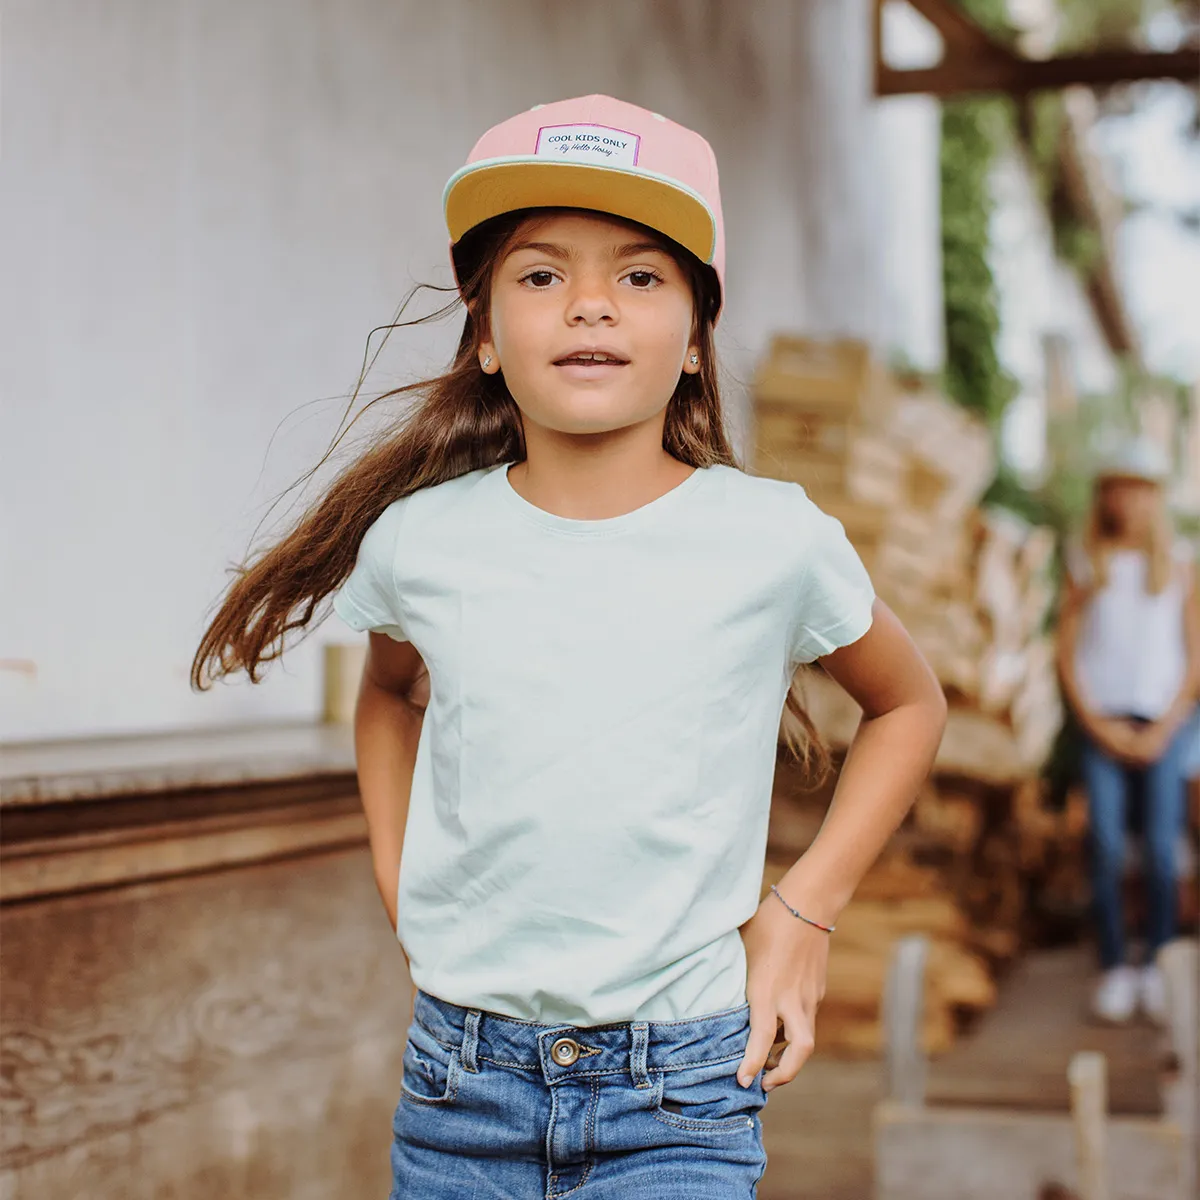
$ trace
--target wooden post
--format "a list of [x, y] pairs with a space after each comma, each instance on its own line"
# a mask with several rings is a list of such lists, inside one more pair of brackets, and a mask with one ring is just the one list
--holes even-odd
[[1079, 1200], [1109, 1200], [1106, 1141], [1107, 1095], [1106, 1058], [1102, 1053], [1086, 1051], [1074, 1054], [1068, 1066], [1068, 1074], [1079, 1177]]
[[1200, 942], [1181, 938], [1168, 943], [1159, 951], [1157, 962], [1166, 979], [1168, 1008], [1168, 1035], [1177, 1067], [1175, 1078], [1165, 1087], [1164, 1106], [1168, 1118], [1177, 1123], [1183, 1134], [1183, 1196], [1195, 1196], [1200, 1182], [1200, 1078], [1200, 1007], [1197, 995], [1200, 970]]
[[924, 934], [905, 936], [895, 944], [884, 991], [883, 1010], [889, 1098], [897, 1102], [914, 1108], [924, 1106], [927, 1076], [927, 1061], [922, 1043], [925, 971], [930, 941]]

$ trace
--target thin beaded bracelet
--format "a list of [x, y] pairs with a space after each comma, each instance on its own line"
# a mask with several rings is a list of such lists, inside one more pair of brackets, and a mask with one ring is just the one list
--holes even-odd
[[836, 926], [825, 926], [804, 916], [793, 908], [782, 896], [775, 885], [771, 885], [770, 889], [788, 909], [793, 916], [810, 925], [828, 934], [832, 934], [835, 930]]

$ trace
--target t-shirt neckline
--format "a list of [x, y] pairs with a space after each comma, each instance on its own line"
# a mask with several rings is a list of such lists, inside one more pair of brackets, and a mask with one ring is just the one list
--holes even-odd
[[694, 468], [690, 475], [665, 493], [629, 512], [606, 518], [589, 519], [571, 518], [552, 513], [533, 504], [519, 494], [508, 479], [508, 471], [515, 461], [501, 463], [495, 468], [496, 482], [507, 504], [525, 520], [551, 531], [573, 535], [600, 536], [621, 532], [639, 525], [671, 508], [684, 496], [694, 491], [710, 468]]

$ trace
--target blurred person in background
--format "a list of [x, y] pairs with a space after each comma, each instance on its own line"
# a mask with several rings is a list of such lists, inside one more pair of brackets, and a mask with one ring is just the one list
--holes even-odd
[[[1193, 552], [1188, 542], [1173, 533], [1164, 493], [1170, 465], [1155, 443], [1140, 437], [1127, 441], [1096, 473], [1086, 528], [1063, 547], [1067, 572], [1058, 632], [1058, 665], [1064, 696], [1082, 731], [1081, 773], [1089, 805], [1092, 885], [1101, 972], [1092, 996], [1093, 1015], [1106, 1022], [1126, 1022], [1138, 1010], [1159, 1023], [1165, 1016], [1165, 983], [1155, 961], [1158, 950], [1176, 934], [1178, 902], [1178, 847], [1185, 824], [1188, 762], [1197, 733], [1194, 718], [1200, 673], [1200, 617], [1195, 594]], [[1122, 890], [1131, 795], [1139, 795], [1146, 905], [1145, 951], [1139, 966], [1128, 961]]]

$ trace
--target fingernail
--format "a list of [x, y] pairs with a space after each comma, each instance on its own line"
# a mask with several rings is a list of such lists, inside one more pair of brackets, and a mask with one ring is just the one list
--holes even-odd
[[742, 1075], [738, 1073], [737, 1078], [738, 1085], [744, 1088], [748, 1086], [748, 1083]]

